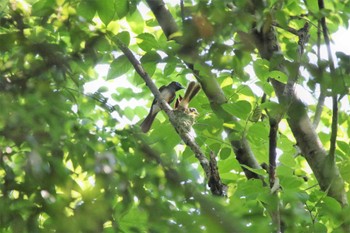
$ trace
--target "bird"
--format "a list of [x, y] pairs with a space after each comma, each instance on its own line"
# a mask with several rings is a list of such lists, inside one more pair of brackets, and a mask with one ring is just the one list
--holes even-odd
[[[160, 87], [159, 90], [162, 98], [169, 104], [174, 100], [176, 96], [176, 92], [182, 89], [186, 89], [178, 82], [174, 81], [169, 84], [170, 85], [165, 86], [165, 85]], [[147, 133], [150, 129], [153, 122], [156, 116], [161, 110], [156, 99], [157, 98], [155, 98], [152, 103], [150, 110], [148, 114], [141, 124], [140, 126], [143, 133]]]
[[175, 105], [174, 115], [176, 120], [175, 121], [177, 126], [176, 127], [178, 133], [189, 133], [191, 130], [196, 118], [199, 114], [197, 110], [196, 109], [191, 107], [189, 109], [189, 103], [193, 98], [200, 90], [201, 88], [200, 84], [193, 81], [191, 82], [190, 82], [183, 98], [182, 98], [180, 94], [179, 96], [176, 100]]
[[[192, 81], [189, 84], [187, 89], [183, 98], [182, 98], [180, 94], [179, 98], [176, 101], [175, 105], [175, 109], [178, 109], [183, 111], [190, 112], [188, 109], [189, 102], [191, 101], [196, 94], [200, 91], [201, 87], [199, 83]], [[191, 109], [193, 110], [193, 108]], [[195, 111], [191, 111], [193, 112]]]

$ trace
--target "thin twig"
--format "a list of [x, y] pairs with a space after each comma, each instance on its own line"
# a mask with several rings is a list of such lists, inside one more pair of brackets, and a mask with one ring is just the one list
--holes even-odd
[[[322, 17], [320, 21], [321, 21], [322, 31], [323, 31], [323, 35], [327, 49], [329, 64], [329, 65], [331, 76], [333, 76], [332, 81], [333, 82], [332, 89], [332, 118], [331, 129], [330, 148], [329, 155], [333, 160], [335, 157], [336, 141], [337, 137], [338, 123], [338, 95], [336, 92], [334, 83], [336, 82], [335, 68], [333, 59], [330, 45], [330, 41], [328, 33], [328, 30], [325, 17]], [[320, 10], [324, 10], [324, 1], [322, 0], [318, 0], [318, 5]]]
[[[296, 35], [297, 35], [299, 39], [298, 42], [298, 54], [297, 61], [294, 61], [297, 65], [295, 69], [295, 74], [290, 74], [288, 78], [287, 84], [285, 86], [284, 93], [282, 93], [286, 96], [292, 96], [292, 94], [294, 90], [295, 83], [297, 82], [299, 75], [299, 71], [301, 58], [303, 54], [305, 45], [308, 41], [309, 37], [308, 33], [309, 31], [309, 23], [306, 22], [302, 28], [296, 31]], [[289, 99], [292, 100], [292, 98]]]
[[315, 215], [314, 217], [312, 213], [313, 209], [309, 209], [311, 208], [307, 205], [306, 201], [304, 204], [305, 204], [306, 208], [308, 211], [312, 221], [314, 227], [316, 219], [316, 217]]
[[317, 58], [319, 62], [321, 59], [321, 25], [320, 20], [318, 20], [317, 31]]
[[180, 0], [181, 15], [182, 23], [183, 25], [185, 20], [184, 3], [184, 0]]
[[274, 26], [289, 32], [292, 34], [296, 35], [297, 37], [298, 33], [298, 30], [295, 29], [291, 27], [287, 27], [287, 28], [282, 26], [276, 22], [272, 22], [272, 26]]
[[[280, 204], [278, 195], [278, 191], [280, 187], [278, 178], [276, 178], [276, 169], [277, 163], [276, 165], [277, 155], [277, 136], [279, 124], [284, 115], [288, 108], [284, 108], [284, 111], [273, 115], [265, 108], [265, 111], [269, 118], [270, 129], [269, 136], [269, 164], [268, 166], [269, 182], [271, 194], [276, 198], [276, 202], [274, 207], [270, 214], [274, 223], [276, 227], [276, 232], [279, 233], [284, 231], [283, 226], [283, 222], [280, 215]], [[263, 96], [262, 101], [265, 102], [266, 96]]]
[[278, 123], [275, 119], [270, 117], [269, 123], [270, 122], [269, 142], [269, 178], [270, 188], [272, 188], [275, 182], [275, 175], [276, 163], [276, 159], [277, 153], [276, 155], [277, 141]]
[[[120, 110], [118, 106], [112, 105], [108, 103], [108, 99], [99, 92], [97, 91], [93, 93], [84, 93], [83, 91], [77, 90], [73, 88], [67, 87], [62, 88], [67, 91], [71, 95], [75, 102], [77, 102], [74, 95], [70, 92], [75, 92], [84, 96], [90, 98], [95, 101], [99, 103], [101, 108], [105, 109], [106, 110], [110, 113], [117, 112], [119, 115]], [[120, 115], [119, 116], [120, 118]]]
[[275, 195], [276, 199], [275, 208], [277, 209], [271, 213], [274, 223], [276, 227], [276, 232], [280, 233], [282, 230], [282, 222], [280, 216], [280, 205], [278, 195], [277, 196], [278, 191], [278, 187], [276, 187], [276, 183], [279, 187], [275, 174], [276, 170], [276, 159], [277, 155], [276, 151], [277, 147], [277, 139], [278, 125], [280, 120], [279, 119], [277, 120], [270, 116], [269, 123], [270, 123], [269, 142], [269, 182], [272, 195]]
[[313, 122], [314, 129], [317, 129], [317, 127], [320, 121], [323, 110], [325, 100], [325, 96], [326, 97], [324, 88], [321, 85], [321, 90], [320, 95], [319, 95], [317, 104], [314, 117]]
[[[320, 84], [320, 93], [317, 104], [314, 117], [313, 124], [314, 128], [317, 129], [317, 127], [320, 121], [324, 105], [326, 95], [325, 94], [325, 89], [321, 83]], [[318, 20], [317, 31], [317, 60], [320, 61], [321, 61], [321, 26], [320, 20]], [[319, 67], [319, 71], [322, 76], [323, 71], [324, 70]]]
[[215, 153], [212, 150], [210, 153], [210, 160], [211, 176], [209, 181], [208, 182], [209, 188], [210, 186], [211, 191], [214, 195], [221, 196], [226, 196], [227, 190], [227, 186], [223, 184], [222, 184], [217, 164], [216, 157]]

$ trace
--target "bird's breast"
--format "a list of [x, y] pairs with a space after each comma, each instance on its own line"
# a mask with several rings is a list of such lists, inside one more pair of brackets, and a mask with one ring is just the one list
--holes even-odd
[[170, 90], [166, 89], [165, 89], [161, 91], [161, 96], [165, 101], [169, 103], [174, 97], [174, 95]]

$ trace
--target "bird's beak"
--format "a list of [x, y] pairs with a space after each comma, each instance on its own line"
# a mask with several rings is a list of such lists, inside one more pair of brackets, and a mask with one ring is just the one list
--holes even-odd
[[188, 114], [193, 117], [198, 117], [199, 115], [199, 113], [196, 108], [192, 108], [192, 107], [188, 109]]

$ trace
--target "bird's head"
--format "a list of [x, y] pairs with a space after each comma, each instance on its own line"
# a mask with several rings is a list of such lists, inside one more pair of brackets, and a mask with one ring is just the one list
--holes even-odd
[[170, 83], [169, 86], [173, 88], [177, 91], [181, 89], [186, 89], [178, 82], [174, 81]]

